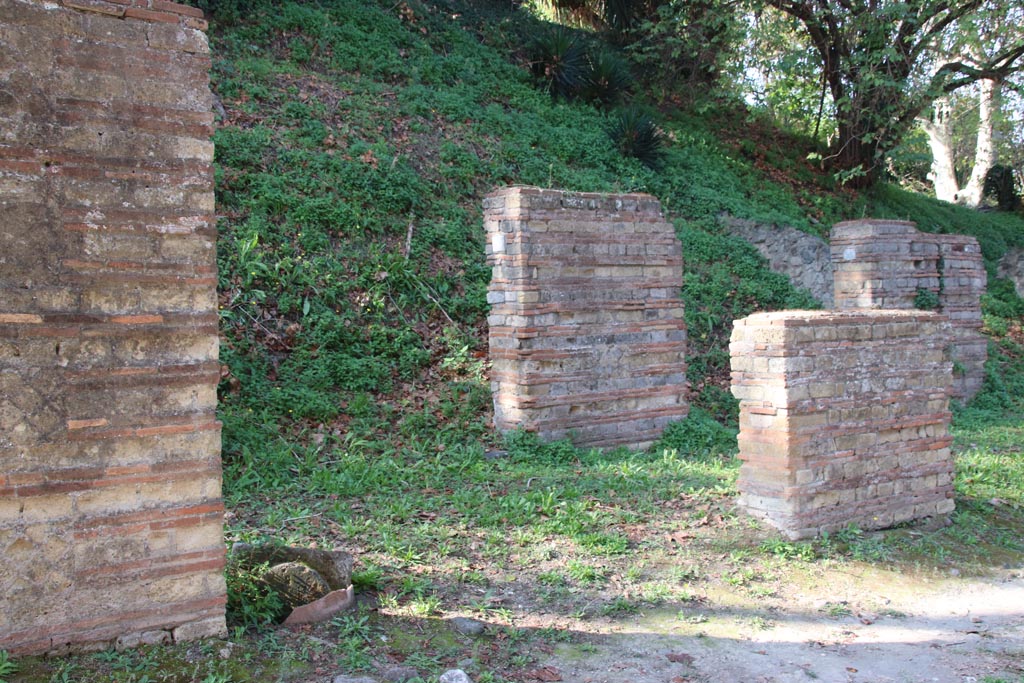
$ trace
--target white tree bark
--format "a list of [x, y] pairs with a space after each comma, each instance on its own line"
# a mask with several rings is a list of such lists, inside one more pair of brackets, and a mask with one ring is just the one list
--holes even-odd
[[998, 109], [1000, 85], [996, 80], [984, 79], [979, 82], [979, 121], [974, 163], [970, 179], [958, 198], [961, 203], [976, 208], [981, 204], [985, 178], [996, 161], [996, 150], [993, 139], [995, 114]]
[[920, 121], [923, 129], [927, 133], [932, 157], [931, 167], [928, 178], [932, 181], [936, 197], [941, 200], [952, 203], [958, 201], [959, 187], [955, 172], [954, 148], [952, 136], [952, 106], [948, 96], [937, 99], [934, 103], [931, 117]]

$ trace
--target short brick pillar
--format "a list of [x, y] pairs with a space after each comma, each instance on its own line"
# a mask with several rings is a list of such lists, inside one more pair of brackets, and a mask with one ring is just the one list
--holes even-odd
[[494, 270], [488, 296], [495, 425], [500, 431], [522, 428], [549, 440], [570, 437], [580, 446], [605, 447], [621, 445], [641, 448], [655, 441], [668, 423], [687, 416], [685, 370], [686, 332], [680, 291], [682, 284], [681, 246], [671, 225], [664, 220], [657, 200], [647, 195], [578, 194], [514, 186], [494, 192], [484, 202], [489, 258]]
[[838, 223], [832, 228], [831, 239], [835, 308], [840, 310], [863, 309], [915, 309], [919, 291], [930, 292], [938, 303], [938, 311], [946, 315], [952, 324], [950, 338], [955, 365], [953, 397], [967, 401], [975, 395], [982, 385], [987, 354], [987, 339], [982, 333], [981, 297], [986, 289], [986, 273], [982, 254], [976, 238], [968, 236], [918, 232], [913, 222], [866, 219]]
[[795, 311], [756, 314], [735, 322], [730, 345], [733, 393], [740, 401], [740, 506], [752, 515], [766, 520], [791, 538], [810, 537], [854, 524], [863, 529], [885, 528], [901, 522], [953, 511], [953, 465], [948, 428], [951, 417], [948, 405], [953, 372], [945, 349], [951, 325], [943, 315], [925, 312], [864, 310], [855, 312]]
[[218, 358], [212, 124], [208, 50], [201, 11], [169, 2], [81, 0], [0, 0], [0, 292], [0, 648], [18, 653], [50, 652], [184, 640], [225, 633], [220, 445], [220, 426], [215, 416]]

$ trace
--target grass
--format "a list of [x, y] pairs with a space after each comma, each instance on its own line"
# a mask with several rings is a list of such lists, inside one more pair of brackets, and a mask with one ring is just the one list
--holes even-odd
[[[540, 24], [504, 3], [326, 0], [319, 2], [218, 3], [212, 31], [213, 85], [227, 113], [216, 129], [222, 362], [229, 368], [221, 386], [227, 542], [264, 540], [345, 548], [358, 558], [354, 580], [364, 600], [359, 609], [306, 632], [273, 629], [275, 605], [259, 593], [257, 577], [228, 573], [233, 599], [230, 645], [210, 643], [50, 660], [0, 658], [0, 674], [11, 681], [228, 682], [307, 679], [321, 671], [369, 671], [385, 662], [410, 660], [430, 676], [471, 656], [481, 668], [476, 680], [502, 681], [551, 640], [571, 639], [575, 620], [624, 620], [659, 605], [691, 624], [705, 621], [707, 596], [725, 589], [770, 602], [783, 576], [868, 564], [902, 571], [983, 573], [1022, 562], [1024, 529], [1024, 339], [1020, 324], [1024, 304], [1006, 284], [991, 278], [985, 309], [992, 356], [983, 392], [956, 412], [957, 510], [949, 527], [866, 532], [853, 527], [809, 542], [787, 542], [734, 512], [736, 404], [728, 391], [728, 338], [732, 321], [759, 310], [815, 307], [818, 303], [772, 272], [750, 244], [723, 234], [718, 217], [723, 214], [823, 233], [833, 221], [866, 215], [915, 219], [926, 230], [968, 232], [979, 237], [989, 269], [1006, 249], [1024, 241], [1021, 218], [969, 212], [888, 187], [858, 198], [806, 163], [805, 141], [787, 137], [733, 103], [706, 101], [689, 110], [658, 114], [665, 145], [658, 171], [618, 153], [607, 135], [607, 114], [585, 103], [554, 100], [534, 85], [519, 50]], [[593, 452], [516, 433], [504, 439], [492, 433], [485, 350], [487, 281], [479, 207], [483, 193], [510, 182], [583, 191], [647, 191], [658, 197], [678, 231], [686, 261], [684, 288], [695, 408], [648, 452]], [[476, 641], [453, 632], [445, 619], [460, 614], [487, 620], [487, 638]], [[749, 628], [768, 629], [770, 621], [754, 616]]]

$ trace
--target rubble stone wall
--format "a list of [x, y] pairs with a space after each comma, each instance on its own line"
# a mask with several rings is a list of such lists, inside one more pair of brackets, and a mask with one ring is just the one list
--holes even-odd
[[664, 220], [657, 200], [647, 195], [578, 194], [513, 186], [491, 193], [484, 201], [489, 261], [494, 268], [489, 293], [490, 352], [496, 428], [503, 431], [520, 428], [537, 433], [546, 440], [570, 437], [580, 446], [605, 447], [623, 445], [642, 448], [656, 440], [667, 423], [685, 417], [688, 412], [685, 355], [687, 338], [680, 292], [682, 284], [682, 250], [672, 225]]
[[1018, 295], [1024, 297], [1024, 248], [1020, 247], [1011, 247], [999, 261], [997, 274], [999, 278], [1005, 278], [1012, 281]]
[[827, 309], [833, 308], [833, 276], [829, 243], [822, 238], [791, 227], [757, 223], [749, 220], [727, 217], [722, 220], [730, 233], [751, 243], [768, 262], [771, 270], [785, 275], [795, 287], [806, 289]]
[[948, 430], [952, 366], [946, 350], [950, 324], [944, 315], [919, 311], [865, 310], [761, 313], [735, 322], [730, 346], [733, 394], [740, 400], [740, 505], [753, 515], [764, 519], [792, 538], [809, 537], [855, 524], [864, 529], [886, 528], [900, 522], [949, 513], [953, 508], [953, 467]]
[[220, 426], [215, 417], [218, 360], [214, 207], [208, 50], [201, 11], [161, 0], [0, 0], [0, 609], [0, 648], [21, 654], [184, 640], [225, 633], [220, 448]]
[[968, 401], [980, 388], [984, 378], [984, 364], [987, 358], [987, 339], [982, 333], [981, 296], [985, 293], [986, 273], [980, 248], [975, 238], [961, 235], [923, 233], [916, 230], [914, 223], [905, 221], [859, 220], [835, 224], [831, 234], [831, 250], [834, 275], [834, 306], [840, 310], [863, 309], [914, 309], [929, 297], [938, 303], [937, 311], [947, 315], [952, 324], [950, 339], [955, 366], [953, 396]]

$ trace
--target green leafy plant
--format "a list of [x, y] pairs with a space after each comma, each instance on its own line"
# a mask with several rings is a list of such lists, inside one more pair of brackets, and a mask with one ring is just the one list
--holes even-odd
[[625, 96], [634, 80], [627, 62], [611, 49], [606, 47], [599, 47], [588, 52], [586, 56], [586, 67], [580, 92], [580, 97], [585, 100], [606, 107], [616, 104]]
[[914, 300], [914, 307], [919, 310], [934, 311], [939, 309], [941, 304], [939, 295], [931, 289], [923, 288], [917, 288]]
[[17, 673], [19, 669], [18, 665], [12, 660], [6, 650], [0, 650], [0, 683], [6, 683], [5, 677]]
[[664, 136], [653, 118], [638, 106], [628, 106], [611, 115], [608, 133], [618, 151], [625, 156], [636, 158], [648, 167], [655, 168], [660, 166], [664, 153]]
[[672, 450], [684, 456], [702, 456], [712, 454], [731, 454], [737, 451], [736, 433], [718, 422], [706, 411], [699, 407], [691, 407], [689, 414], [685, 419], [672, 423], [666, 428], [658, 445], [659, 449]]
[[586, 82], [587, 57], [585, 48], [575, 33], [563, 26], [554, 25], [536, 37], [531, 47], [531, 69], [534, 75], [553, 96], [567, 98], [574, 96]]
[[228, 623], [246, 628], [256, 628], [279, 621], [285, 616], [286, 608], [279, 595], [262, 582], [262, 575], [270, 568], [265, 564], [250, 568], [240, 566], [238, 562], [230, 561], [226, 571], [227, 593], [227, 615]]

